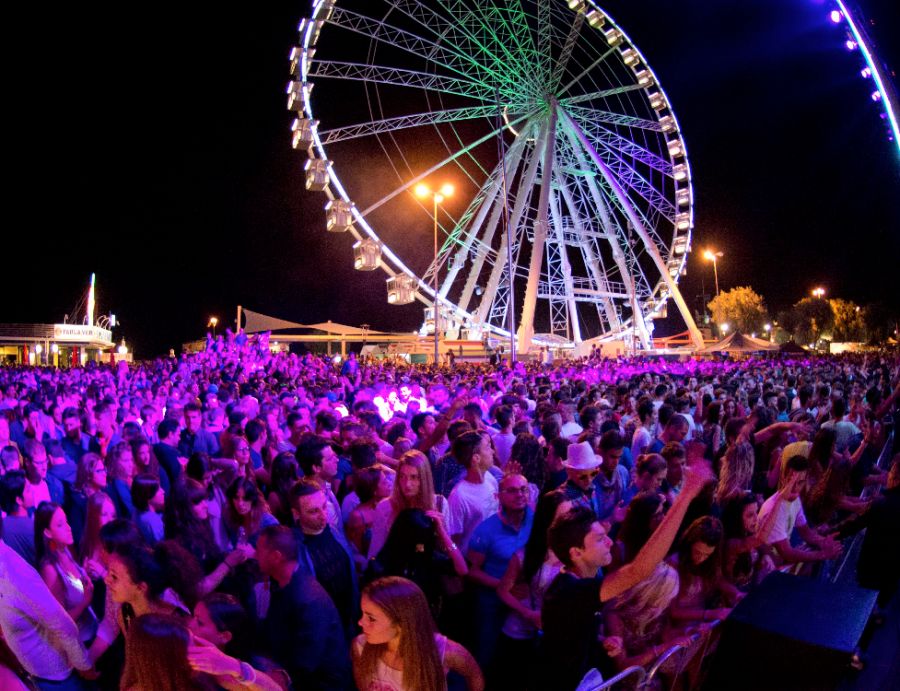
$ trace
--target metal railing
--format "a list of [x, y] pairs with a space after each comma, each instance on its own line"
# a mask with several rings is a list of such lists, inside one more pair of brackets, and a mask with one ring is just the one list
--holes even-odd
[[722, 623], [718, 620], [709, 623], [704, 631], [691, 636], [688, 644], [679, 644], [669, 647], [646, 668], [635, 665], [624, 670], [608, 680], [603, 680], [598, 671], [593, 668], [583, 679], [575, 691], [605, 691], [613, 689], [628, 680], [628, 688], [638, 691], [648, 691], [662, 687], [658, 685], [660, 675], [664, 674], [672, 678], [672, 686], [698, 654], [704, 658], [708, 647], [716, 628]]
[[[839, 561], [835, 564], [829, 580], [833, 583], [837, 583], [846, 567], [850, 562], [858, 557], [858, 550], [864, 537], [865, 530], [854, 535], [849, 544], [844, 549]], [[886, 470], [891, 459], [895, 430], [892, 429], [886, 436], [885, 442], [874, 467], [880, 470]], [[868, 499], [880, 491], [881, 485], [865, 485], [860, 494], [860, 499]]]

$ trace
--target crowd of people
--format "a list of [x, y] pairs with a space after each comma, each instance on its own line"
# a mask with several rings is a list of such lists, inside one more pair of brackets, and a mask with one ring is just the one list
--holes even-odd
[[[418, 691], [445, 689], [574, 689], [591, 670], [610, 676], [633, 665], [649, 666], [675, 644], [691, 652], [693, 682], [703, 675], [703, 658], [714, 649], [713, 628], [774, 569], [812, 576], [842, 552], [842, 538], [867, 527], [858, 581], [879, 591], [884, 606], [896, 591], [900, 570], [897, 533], [900, 457], [885, 471], [874, 465], [900, 408], [900, 358], [895, 354], [682, 361], [634, 357], [545, 363], [424, 365], [270, 351], [265, 341], [230, 335], [209, 341], [204, 352], [138, 363], [65, 368], [0, 367], [0, 689], [116, 689], [158, 691], [192, 689]], [[878, 487], [873, 499], [859, 499], [866, 485]]]

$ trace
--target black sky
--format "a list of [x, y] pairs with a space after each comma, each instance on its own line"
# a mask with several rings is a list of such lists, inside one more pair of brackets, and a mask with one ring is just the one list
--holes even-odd
[[[38, 5], [18, 27], [7, 56], [6, 221], [2, 242], [4, 285], [0, 322], [57, 322], [76, 305], [92, 271], [97, 272], [101, 309], [119, 314], [123, 334], [143, 358], [201, 335], [209, 314], [232, 320], [236, 304], [301, 322], [332, 320], [384, 329], [413, 330], [421, 324], [420, 307], [390, 308], [385, 301], [383, 274], [360, 275], [351, 268], [349, 237], [324, 233], [323, 198], [303, 190], [302, 157], [290, 148], [290, 114], [285, 109], [286, 59], [306, 2], [272, 2], [234, 5], [207, 2], [72, 8], [51, 15]], [[695, 251], [711, 244], [726, 253], [719, 266], [721, 286], [752, 285], [774, 310], [788, 306], [820, 283], [832, 295], [860, 301], [900, 301], [896, 277], [900, 256], [900, 160], [868, 95], [873, 86], [859, 77], [858, 56], [843, 49], [841, 32], [827, 21], [825, 0], [655, 0], [599, 2], [630, 35], [656, 71], [680, 120], [693, 169], [696, 206]], [[900, 67], [900, 9], [890, 0], [862, 0], [885, 61]], [[701, 280], [709, 293], [713, 274], [694, 251], [681, 286], [689, 303], [700, 292]]]

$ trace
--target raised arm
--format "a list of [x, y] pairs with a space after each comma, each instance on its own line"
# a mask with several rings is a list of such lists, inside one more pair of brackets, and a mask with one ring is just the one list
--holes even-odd
[[702, 456], [704, 444], [696, 442], [687, 444], [690, 466], [686, 472], [682, 491], [662, 521], [632, 562], [604, 578], [600, 593], [600, 601], [608, 601], [649, 576], [657, 565], [665, 558], [673, 542], [690, 503], [700, 492], [707, 483], [713, 481], [714, 477], [709, 463]]

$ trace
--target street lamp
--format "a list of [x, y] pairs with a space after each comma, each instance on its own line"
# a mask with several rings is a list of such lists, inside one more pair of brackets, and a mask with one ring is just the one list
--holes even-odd
[[773, 339], [772, 329], [772, 325], [770, 323], [766, 323], [765, 325], [764, 323], [764, 330], [766, 333], [769, 340], [772, 341]]
[[216, 334], [216, 328], [219, 321], [217, 317], [213, 316], [209, 318], [207, 326], [212, 328], [213, 332], [213, 337], [215, 340]]
[[825, 289], [821, 287], [817, 287], [811, 291], [812, 295], [816, 298], [822, 299], [825, 293]]
[[434, 251], [432, 285], [434, 295], [433, 312], [434, 354], [434, 361], [436, 368], [439, 364], [439, 312], [438, 279], [438, 207], [444, 200], [452, 195], [454, 191], [453, 185], [445, 182], [437, 192], [433, 192], [426, 184], [420, 184], [415, 187], [415, 194], [420, 198], [431, 198], [433, 202], [433, 245]]
[[727, 334], [729, 327], [728, 323], [722, 323], [720, 326], [720, 331], [723, 335]]
[[719, 288], [717, 272], [717, 259], [723, 256], [722, 251], [713, 251], [708, 249], [703, 252], [703, 258], [709, 261], [712, 261], [714, 269], [715, 284], [716, 290], [716, 295], [718, 298], [719, 292]]

